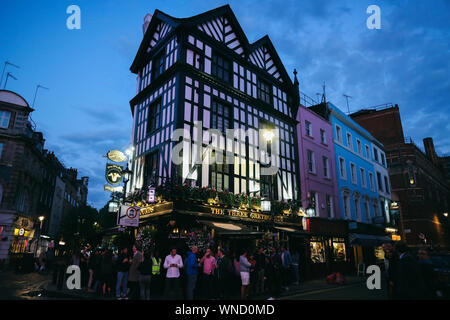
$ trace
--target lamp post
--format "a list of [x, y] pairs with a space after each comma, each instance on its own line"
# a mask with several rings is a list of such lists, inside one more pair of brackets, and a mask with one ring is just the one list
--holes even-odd
[[45, 218], [45, 216], [39, 216], [38, 219], [40, 222], [39, 235], [38, 235], [36, 244], [35, 249], [35, 255], [34, 253], [35, 257], [37, 254], [37, 250], [40, 242], [40, 238], [42, 231], [43, 222]]
[[316, 216], [315, 215], [316, 211], [314, 207], [313, 207], [311, 203], [310, 203], [308, 207], [307, 207], [305, 211], [306, 211], [306, 214], [310, 217]]
[[129, 169], [128, 162], [126, 168], [122, 171], [122, 175], [124, 183], [123, 192], [123, 202], [125, 202], [126, 196], [126, 192], [127, 184], [129, 181], [130, 177], [133, 172], [130, 170]]

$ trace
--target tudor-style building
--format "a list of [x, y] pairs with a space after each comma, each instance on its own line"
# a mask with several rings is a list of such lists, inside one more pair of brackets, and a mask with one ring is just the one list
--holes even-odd
[[[298, 105], [298, 80], [293, 85], [268, 35], [253, 43], [249, 42], [230, 7], [227, 5], [190, 18], [174, 18], [158, 10], [145, 17], [143, 26], [144, 36], [130, 70], [137, 75], [137, 95], [129, 102], [133, 117], [132, 144], [134, 148], [131, 163], [132, 176], [127, 189], [129, 193], [154, 185], [160, 185], [169, 180], [200, 187], [210, 187], [218, 190], [285, 201], [300, 199], [296, 160], [297, 152], [295, 115]], [[269, 166], [278, 168], [272, 176], [261, 173]], [[230, 161], [213, 163], [210, 159], [217, 158], [220, 153]], [[176, 129], [183, 130], [181, 139], [172, 138]], [[176, 165], [172, 160], [177, 155], [183, 158], [182, 164]], [[226, 136], [226, 129], [234, 129], [234, 136]], [[179, 143], [183, 143], [182, 153], [174, 147]], [[196, 143], [202, 145], [202, 151], [191, 147]], [[193, 159], [200, 158], [200, 163], [193, 164]], [[211, 129], [219, 130], [210, 134]], [[207, 149], [210, 144], [214, 150]], [[264, 132], [270, 132], [269, 138]]]

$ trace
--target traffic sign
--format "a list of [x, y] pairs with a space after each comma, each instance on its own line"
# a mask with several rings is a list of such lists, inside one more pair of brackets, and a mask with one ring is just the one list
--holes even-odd
[[117, 218], [117, 225], [122, 226], [138, 227], [139, 225], [139, 210], [141, 210], [137, 207], [121, 205], [119, 209], [118, 215]]

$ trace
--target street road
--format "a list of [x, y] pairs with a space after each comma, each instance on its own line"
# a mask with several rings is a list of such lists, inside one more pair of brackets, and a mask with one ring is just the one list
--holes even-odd
[[350, 284], [349, 285], [333, 287], [306, 292], [280, 298], [280, 300], [385, 300], [387, 297], [387, 292], [383, 287], [379, 290], [369, 290], [367, 287], [365, 282], [362, 283]]

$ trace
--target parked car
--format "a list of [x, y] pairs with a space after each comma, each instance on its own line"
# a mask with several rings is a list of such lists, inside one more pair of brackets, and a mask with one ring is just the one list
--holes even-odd
[[450, 253], [440, 253], [438, 254], [431, 254], [430, 258], [432, 262], [436, 277], [437, 285], [437, 290], [441, 293], [443, 298], [450, 298]]

